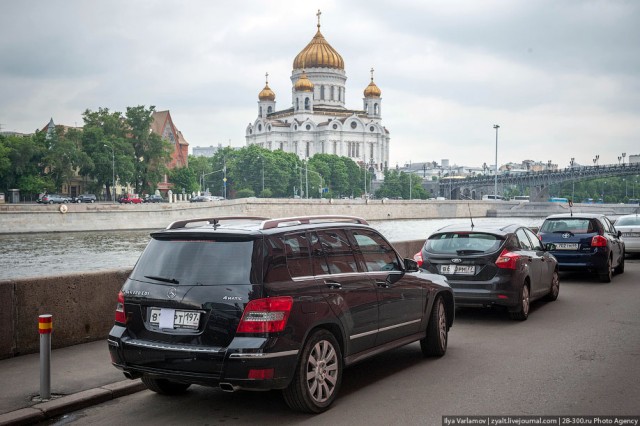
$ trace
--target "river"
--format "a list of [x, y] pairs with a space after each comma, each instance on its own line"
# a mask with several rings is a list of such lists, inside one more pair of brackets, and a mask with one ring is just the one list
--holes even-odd
[[[150, 230], [136, 230], [134, 231], [113, 231], [25, 234], [0, 235], [0, 280], [36, 276], [58, 275], [70, 273], [132, 267], [148, 242]], [[424, 239], [432, 232], [448, 224], [468, 223], [469, 219], [441, 219], [374, 221], [369, 223], [392, 242], [396, 241]], [[539, 227], [545, 218], [475, 218], [473, 223], [490, 225], [501, 224], [518, 223], [533, 227]]]

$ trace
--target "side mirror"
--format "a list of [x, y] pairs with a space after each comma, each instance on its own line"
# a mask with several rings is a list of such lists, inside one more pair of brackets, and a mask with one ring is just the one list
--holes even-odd
[[407, 258], [404, 259], [404, 263], [405, 271], [408, 272], [418, 272], [419, 270], [418, 264], [415, 260]]
[[618, 238], [622, 237], [622, 232], [618, 230], [617, 233]]
[[556, 250], [556, 245], [552, 243], [546, 243], [544, 247], [546, 251], [552, 251]]

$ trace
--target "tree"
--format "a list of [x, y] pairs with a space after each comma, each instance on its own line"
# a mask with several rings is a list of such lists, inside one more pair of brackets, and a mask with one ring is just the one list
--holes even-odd
[[200, 186], [199, 185], [198, 178], [194, 171], [189, 167], [181, 167], [179, 168], [175, 168], [169, 171], [169, 181], [174, 184], [174, 189], [176, 192], [180, 192], [184, 189], [185, 193], [191, 193], [199, 190]]
[[167, 169], [166, 164], [170, 159], [172, 146], [169, 142], [164, 140], [158, 135], [150, 131], [153, 120], [152, 114], [155, 112], [155, 107], [151, 105], [148, 109], [143, 106], [127, 107], [125, 122], [127, 126], [128, 135], [128, 139], [131, 143], [134, 151], [134, 184], [136, 193], [151, 192], [151, 188], [155, 187], [156, 183], [161, 181]]

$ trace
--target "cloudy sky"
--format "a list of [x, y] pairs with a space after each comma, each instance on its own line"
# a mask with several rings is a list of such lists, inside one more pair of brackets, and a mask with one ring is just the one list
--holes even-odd
[[31, 132], [45, 125], [52, 116], [57, 124], [82, 125], [82, 111], [103, 108], [124, 112], [127, 106], [154, 105], [157, 110], [168, 110], [191, 146], [228, 145], [245, 146], [244, 128], [257, 117], [257, 95], [263, 87], [266, 71], [280, 110], [290, 107], [292, 61], [316, 33], [316, 10], [321, 9], [322, 34], [344, 59], [347, 78], [346, 107], [362, 109], [362, 93], [370, 78], [369, 68], [375, 68], [375, 81], [382, 91], [382, 119], [391, 136], [390, 164], [448, 159], [453, 164], [472, 166], [494, 163], [496, 135], [493, 124], [499, 124], [498, 163], [551, 160], [564, 168], [573, 156], [579, 164], [591, 165], [596, 154], [600, 164], [617, 163], [621, 153], [640, 155], [640, 2], [632, 0], [390, 0], [248, 1], [172, 0], [6, 0], [0, 10], [0, 126], [3, 131]]

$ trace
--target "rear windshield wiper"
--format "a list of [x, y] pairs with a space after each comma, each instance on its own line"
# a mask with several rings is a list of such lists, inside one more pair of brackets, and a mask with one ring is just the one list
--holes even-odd
[[173, 278], [168, 278], [156, 276], [145, 276], [147, 275], [143, 276], [146, 278], [164, 282], [175, 284], [179, 284], [179, 281]]

